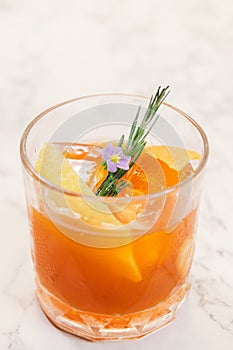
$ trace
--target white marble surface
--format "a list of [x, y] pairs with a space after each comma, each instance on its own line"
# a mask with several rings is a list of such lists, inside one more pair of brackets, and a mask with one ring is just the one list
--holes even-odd
[[[232, 96], [233, 64], [233, 2], [229, 0], [147, 0], [143, 1], [131, 0], [71, 0], [67, 1], [57, 0], [0, 0], [0, 150], [1, 154], [0, 169], [1, 192], [0, 201], [1, 226], [0, 263], [0, 349], [23, 350], [54, 349], [58, 350], [93, 349], [139, 350], [143, 349], [206, 350], [227, 350], [233, 348], [233, 261], [232, 180], [233, 162], [232, 158], [233, 142]], [[91, 343], [59, 331], [51, 325], [40, 310], [33, 294], [31, 262], [29, 256], [29, 242], [18, 148], [20, 136], [27, 123], [40, 111], [60, 101], [81, 95], [103, 92], [127, 92], [149, 94], [159, 84], [170, 83], [172, 92], [168, 100], [197, 119], [205, 129], [210, 139], [211, 151], [197, 239], [197, 250], [192, 271], [193, 286], [187, 301], [174, 322], [169, 326], [139, 341], [108, 344]]]

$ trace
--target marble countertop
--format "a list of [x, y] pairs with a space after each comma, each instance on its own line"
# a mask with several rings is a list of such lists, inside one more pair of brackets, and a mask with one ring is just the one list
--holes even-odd
[[[227, 350], [233, 348], [233, 233], [232, 209], [233, 187], [231, 183], [233, 167], [232, 151], [233, 147], [232, 90], [233, 64], [233, 2], [228, 0], [167, 0], [163, 1], [107, 0], [94, 1], [0, 0], [0, 30], [1, 42], [0, 65], [0, 172], [1, 190], [0, 203], [1, 225], [0, 264], [0, 350], [94, 349], [139, 350], [143, 349], [176, 350]], [[18, 147], [20, 137], [27, 123], [42, 110], [58, 102], [81, 95], [104, 92], [126, 92], [150, 95], [156, 85], [170, 83], [172, 91], [168, 101], [179, 107], [195, 118], [205, 129], [209, 137], [211, 150], [199, 223], [195, 260], [192, 270], [192, 289], [186, 302], [173, 323], [157, 332], [141, 340], [115, 343], [90, 343], [60, 331], [51, 325], [40, 309], [34, 297], [32, 279], [32, 267], [29, 255], [29, 238]]]

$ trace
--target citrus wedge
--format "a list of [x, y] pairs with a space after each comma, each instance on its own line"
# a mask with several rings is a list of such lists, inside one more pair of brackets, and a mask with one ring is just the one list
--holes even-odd
[[[92, 226], [103, 227], [104, 224], [113, 227], [121, 225], [112, 213], [108, 207], [101, 199], [96, 197], [95, 195], [82, 179], [78, 175], [65, 158], [58, 150], [56, 146], [50, 143], [44, 145], [41, 151], [35, 167], [38, 172], [48, 181], [60, 187], [65, 191], [77, 193], [80, 197], [65, 195], [64, 196], [68, 208], [73, 211], [79, 214], [81, 218]], [[89, 200], [84, 199], [85, 195]]]
[[[45, 144], [40, 153], [35, 167], [38, 173], [48, 181], [60, 187], [65, 191], [70, 191], [76, 193], [81, 196], [69, 196], [71, 195], [60, 193], [63, 199], [62, 204], [64, 209], [64, 202], [65, 204], [65, 209], [78, 213], [79, 217], [78, 222], [75, 224], [82, 229], [85, 225], [95, 233], [95, 229], [104, 228], [120, 228], [122, 224], [112, 213], [109, 208], [99, 196], [98, 198], [74, 170], [63, 155], [59, 151], [57, 147], [52, 143]], [[118, 275], [120, 270], [122, 276], [132, 281], [137, 282], [142, 279], [141, 275], [134, 258], [133, 253], [132, 246], [128, 244], [116, 249], [111, 249], [111, 259], [105, 262], [108, 267], [109, 273], [114, 274], [115, 271]], [[75, 241], [76, 236], [72, 230], [68, 230], [62, 230], [62, 232]], [[54, 197], [52, 192], [51, 194], [51, 201], [60, 197]]]
[[150, 153], [153, 157], [162, 161], [167, 164], [170, 168], [175, 170], [179, 172], [190, 160], [200, 160], [201, 158], [200, 154], [197, 153], [193, 151], [191, 151], [181, 148], [170, 146], [150, 146], [146, 148], [146, 151]]
[[[175, 185], [192, 174], [194, 170], [190, 162], [192, 160], [200, 160], [201, 156], [195, 152], [171, 146], [150, 146], [145, 148], [144, 152], [138, 160], [137, 164], [133, 167], [131, 171], [125, 175], [125, 179], [129, 180], [133, 187], [133, 193], [139, 195], [152, 194]], [[138, 200], [135, 197], [122, 212], [120, 211], [115, 214], [118, 220], [125, 224], [137, 219], [139, 215], [144, 209], [158, 212], [154, 203], [148, 199], [146, 207], [146, 200]], [[172, 194], [164, 198], [165, 205], [155, 230], [161, 230], [165, 229], [174, 209], [177, 198]], [[156, 203], [160, 204], [159, 196]], [[151, 208], [150, 203], [153, 204]], [[161, 195], [161, 201], [163, 198]], [[140, 189], [142, 190], [140, 194]]]

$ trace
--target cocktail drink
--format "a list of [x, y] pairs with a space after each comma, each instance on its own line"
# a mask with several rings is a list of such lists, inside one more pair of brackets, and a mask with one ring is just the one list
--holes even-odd
[[195, 232], [203, 179], [203, 172], [208, 153], [208, 143], [203, 130], [190, 118], [179, 110], [164, 103], [161, 107], [161, 114], [148, 138], [147, 143], [134, 165], [121, 177], [126, 184], [116, 196], [103, 196], [97, 195], [101, 185], [108, 175], [108, 170], [103, 164], [103, 150], [107, 147], [117, 147], [120, 135], [129, 133], [135, 111], [141, 104], [141, 114], [145, 113], [148, 102], [146, 98], [128, 95], [99, 95], [68, 101], [44, 112], [29, 125], [22, 138], [21, 148], [31, 239], [31, 250], [35, 273], [36, 296], [44, 312], [53, 323], [62, 329], [91, 340], [134, 339], [149, 333], [173, 320], [190, 287], [189, 276], [194, 250]]

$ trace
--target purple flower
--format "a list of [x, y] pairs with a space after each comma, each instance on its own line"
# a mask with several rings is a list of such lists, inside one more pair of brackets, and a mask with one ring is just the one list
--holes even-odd
[[117, 168], [120, 168], [124, 170], [128, 170], [129, 168], [129, 163], [131, 159], [131, 157], [123, 154], [123, 151], [121, 147], [116, 147], [112, 146], [109, 142], [106, 146], [101, 152], [104, 160], [106, 164], [108, 172], [113, 172], [113, 173], [117, 171]]

